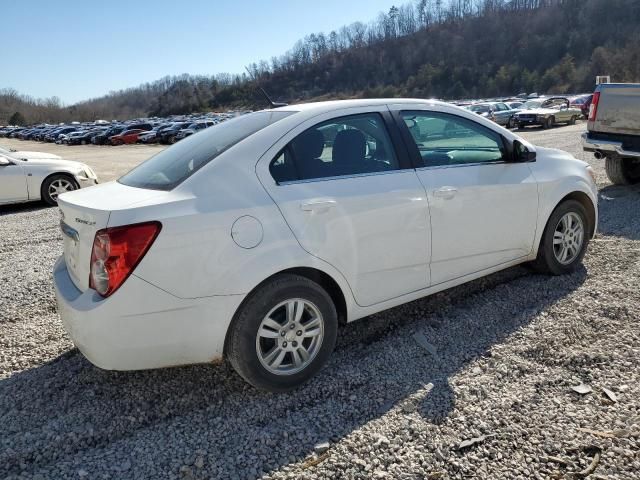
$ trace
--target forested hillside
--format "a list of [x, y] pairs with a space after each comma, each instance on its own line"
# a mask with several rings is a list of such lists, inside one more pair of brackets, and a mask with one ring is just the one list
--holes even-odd
[[613, 81], [640, 81], [640, 1], [634, 0], [418, 0], [389, 10], [368, 24], [358, 22], [335, 31], [308, 35], [282, 56], [247, 66], [248, 74], [232, 75], [167, 77], [161, 80], [63, 108], [55, 99], [37, 101], [12, 93], [10, 101], [0, 92], [0, 124], [3, 112], [9, 115], [20, 110], [29, 122], [41, 121], [80, 120], [186, 113], [205, 110], [264, 106], [254, 87], [257, 82], [277, 99], [292, 102], [309, 99], [394, 96], [453, 98], [511, 95], [521, 92], [558, 93], [592, 91], [595, 75], [610, 75]]

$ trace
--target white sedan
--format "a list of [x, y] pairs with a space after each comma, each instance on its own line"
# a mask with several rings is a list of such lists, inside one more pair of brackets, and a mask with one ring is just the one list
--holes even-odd
[[290, 390], [311, 377], [325, 364], [335, 345], [339, 321], [352, 321], [527, 261], [541, 271], [561, 275], [577, 269], [597, 226], [597, 192], [591, 167], [563, 151], [534, 147], [511, 132], [467, 110], [435, 101], [393, 99], [340, 101], [297, 105], [249, 114], [203, 130], [154, 156], [115, 182], [60, 196], [65, 251], [53, 269], [60, 316], [73, 341], [90, 361], [104, 369], [131, 370], [216, 361], [226, 356], [239, 374], [256, 387], [276, 391]]
[[63, 160], [58, 156], [48, 157], [44, 153], [34, 152], [12, 152], [3, 149], [0, 153], [0, 205], [32, 201], [43, 200], [51, 205], [55, 205], [59, 194], [70, 191], [94, 185], [98, 183], [97, 177], [93, 170], [85, 164], [73, 161]]

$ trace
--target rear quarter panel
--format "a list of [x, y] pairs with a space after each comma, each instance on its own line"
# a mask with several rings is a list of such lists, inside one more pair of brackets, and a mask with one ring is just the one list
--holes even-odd
[[[110, 226], [154, 220], [158, 220], [164, 225], [156, 241], [136, 270], [135, 275], [180, 298], [196, 298], [224, 295], [240, 295], [248, 293], [268, 277], [285, 269], [297, 267], [311, 267], [325, 272], [337, 282], [346, 298], [348, 306], [352, 304], [352, 297], [346, 280], [330, 265], [310, 255], [301, 248], [276, 205], [259, 182], [255, 172], [256, 159], [265, 151], [249, 142], [231, 148], [172, 192], [177, 200], [155, 205], [146, 205], [111, 213]], [[244, 216], [252, 216], [260, 222], [263, 240], [254, 248], [244, 248], [235, 243], [231, 235], [234, 222]]]

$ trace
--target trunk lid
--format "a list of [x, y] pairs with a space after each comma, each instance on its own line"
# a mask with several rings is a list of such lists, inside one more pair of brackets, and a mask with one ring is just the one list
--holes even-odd
[[71, 280], [80, 291], [86, 291], [89, 287], [90, 263], [94, 238], [97, 231], [108, 226], [111, 213], [116, 210], [120, 210], [144, 203], [161, 196], [167, 193], [130, 187], [114, 182], [104, 184], [59, 195], [58, 204], [61, 214], [60, 226], [63, 234], [64, 258]]

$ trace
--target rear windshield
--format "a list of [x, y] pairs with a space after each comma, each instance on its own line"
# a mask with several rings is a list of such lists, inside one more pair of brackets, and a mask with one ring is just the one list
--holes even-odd
[[161, 190], [171, 190], [219, 155], [244, 139], [264, 128], [294, 113], [290, 111], [265, 111], [247, 114], [224, 122], [206, 129], [201, 130], [198, 134], [190, 136], [159, 153], [121, 177], [118, 182], [125, 185], [134, 187]]

